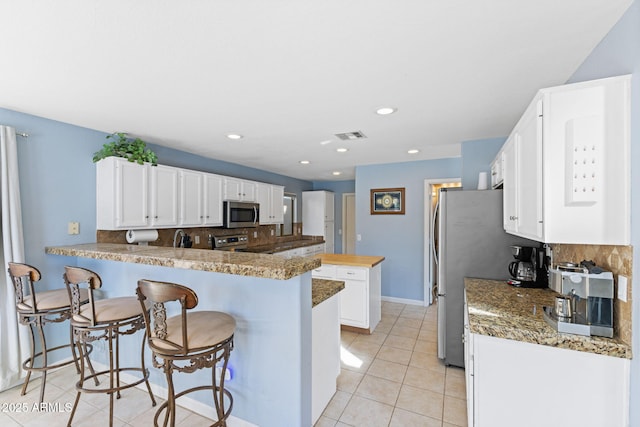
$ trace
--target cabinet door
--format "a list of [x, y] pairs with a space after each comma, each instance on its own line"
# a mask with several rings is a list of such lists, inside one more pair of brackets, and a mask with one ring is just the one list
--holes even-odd
[[330, 192], [325, 192], [325, 220], [328, 221], [334, 221], [334, 193]]
[[242, 181], [238, 179], [226, 177], [224, 179], [224, 200], [238, 201], [242, 200]]
[[256, 201], [260, 204], [259, 220], [260, 224], [272, 224], [272, 214], [271, 191], [271, 186], [267, 184], [259, 183], [256, 186]]
[[282, 224], [284, 221], [284, 211], [283, 207], [284, 195], [284, 187], [273, 185], [275, 186], [271, 186], [271, 204], [272, 216], [271, 221], [275, 224]]
[[150, 178], [150, 207], [151, 225], [157, 227], [169, 227], [178, 225], [178, 169], [161, 165], [157, 166], [148, 166]]
[[256, 183], [251, 181], [243, 181], [241, 184], [242, 201], [252, 202], [256, 202]]
[[183, 170], [180, 173], [180, 226], [200, 226], [204, 221], [204, 216], [202, 203], [203, 197], [203, 177], [202, 173], [193, 171]]
[[116, 227], [121, 228], [126, 228], [145, 227], [149, 225], [148, 204], [148, 166], [126, 161], [116, 162], [116, 190], [115, 194], [116, 214]]
[[222, 199], [223, 192], [222, 188], [223, 184], [223, 178], [220, 176], [212, 174], [204, 174], [204, 198], [203, 202], [204, 206], [204, 225], [211, 226], [217, 226], [222, 225], [223, 221], [223, 197]]
[[369, 293], [366, 269], [339, 267], [336, 270], [336, 279], [345, 281], [345, 288], [341, 293], [341, 323], [347, 325], [363, 328], [369, 328], [369, 315], [368, 311], [369, 303]]
[[517, 172], [517, 186], [516, 191], [518, 195], [517, 200], [517, 233], [521, 236], [536, 240], [543, 240], [542, 207], [542, 100], [535, 100], [529, 107], [518, 124], [518, 129], [517, 133], [519, 138], [516, 167]]
[[516, 189], [517, 185], [516, 165], [517, 159], [517, 146], [516, 135], [512, 134], [505, 144], [504, 149], [504, 169], [503, 192], [503, 225], [506, 232], [513, 233], [517, 232], [517, 193]]

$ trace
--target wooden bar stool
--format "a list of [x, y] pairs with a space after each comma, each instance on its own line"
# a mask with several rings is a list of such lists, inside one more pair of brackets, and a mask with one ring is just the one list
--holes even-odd
[[[94, 290], [101, 288], [102, 282], [98, 274], [88, 269], [66, 266], [64, 276], [71, 303], [73, 338], [80, 356], [81, 372], [80, 379], [76, 385], [77, 394], [68, 423], [70, 427], [82, 393], [102, 393], [109, 394], [110, 399], [109, 426], [113, 425], [114, 393], [119, 400], [121, 391], [145, 382], [153, 406], [157, 405], [148, 381], [149, 371], [145, 367], [144, 355], [146, 335], [143, 335], [141, 353], [141, 367], [120, 368], [120, 351], [119, 336], [132, 334], [145, 327], [143, 314], [147, 312], [145, 308], [139, 304], [136, 296], [126, 297], [120, 297], [96, 300], [94, 296]], [[88, 376], [84, 376], [84, 360], [87, 344], [97, 340], [107, 340], [109, 352], [109, 370], [94, 372]], [[85, 386], [85, 381], [93, 379], [98, 386], [98, 376], [108, 373], [109, 379], [108, 387], [92, 388]], [[119, 375], [123, 372], [137, 372], [143, 376], [130, 384], [121, 384]], [[88, 303], [81, 304], [80, 294], [84, 289], [85, 285], [88, 292]]]
[[[25, 395], [30, 378], [32, 372], [42, 372], [39, 403], [43, 402], [47, 374], [49, 370], [59, 368], [74, 362], [79, 373], [78, 359], [73, 344], [70, 326], [70, 343], [47, 349], [46, 339], [43, 328], [45, 324], [51, 322], [55, 323], [62, 322], [70, 318], [70, 302], [67, 290], [63, 288], [52, 290], [36, 292], [34, 285], [41, 279], [41, 274], [37, 268], [27, 264], [8, 262], [8, 272], [14, 286], [17, 313], [21, 324], [29, 326], [30, 332], [31, 356], [22, 364], [27, 373], [20, 395]], [[64, 348], [70, 348], [72, 359], [52, 364], [48, 363], [48, 354]], [[79, 301], [87, 302], [88, 298], [87, 290], [79, 293]], [[36, 334], [38, 335], [41, 351], [37, 353], [35, 346]], [[37, 358], [41, 358], [41, 363], [36, 363]]]
[[[158, 426], [158, 417], [166, 409], [163, 425], [175, 426], [176, 399], [189, 393], [200, 390], [212, 390], [214, 404], [218, 420], [211, 426], [225, 426], [233, 405], [233, 398], [230, 392], [224, 388], [225, 377], [229, 358], [232, 349], [236, 322], [230, 315], [215, 311], [187, 311], [197, 306], [198, 300], [196, 293], [187, 287], [172, 283], [143, 280], [139, 280], [137, 292], [141, 307], [151, 306], [150, 312], [144, 311], [148, 344], [153, 354], [153, 366], [164, 369], [168, 385], [168, 399], [157, 410], [153, 425]], [[212, 368], [212, 384], [193, 387], [176, 394], [173, 383], [173, 371], [192, 373], [200, 368]], [[165, 306], [169, 302], [180, 302], [180, 314], [168, 318]], [[219, 385], [216, 376], [216, 364], [222, 361], [222, 368]], [[225, 405], [225, 396], [229, 401]]]

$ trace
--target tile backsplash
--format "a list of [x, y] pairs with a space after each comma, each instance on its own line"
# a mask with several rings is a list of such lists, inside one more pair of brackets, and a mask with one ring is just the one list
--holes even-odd
[[[614, 293], [615, 297], [614, 304], [614, 335], [626, 344], [631, 345], [632, 333], [632, 268], [633, 246], [595, 245], [583, 245], [551, 244], [554, 264], [561, 262], [573, 262], [578, 263], [584, 260], [592, 261], [598, 266], [613, 273], [615, 285]], [[625, 302], [617, 298], [618, 292], [618, 275], [626, 276], [628, 280], [627, 301]]]

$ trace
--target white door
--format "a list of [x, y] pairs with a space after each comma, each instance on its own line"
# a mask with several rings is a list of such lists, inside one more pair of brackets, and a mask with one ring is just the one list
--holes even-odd
[[356, 235], [355, 230], [355, 193], [345, 193], [343, 196], [343, 210], [342, 239], [342, 252], [345, 254], [355, 254]]

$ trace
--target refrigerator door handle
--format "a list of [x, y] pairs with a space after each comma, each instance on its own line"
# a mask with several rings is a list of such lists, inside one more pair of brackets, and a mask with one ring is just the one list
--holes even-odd
[[438, 256], [435, 244], [436, 229], [435, 231], [436, 223], [436, 219], [438, 214], [439, 206], [439, 198], [433, 211], [431, 229], [431, 247], [435, 264], [438, 265]]
[[446, 299], [443, 295], [439, 294], [437, 300], [437, 334], [438, 332], [437, 344], [438, 358], [443, 360], [446, 356], [445, 345], [446, 330], [445, 332], [445, 321]]

